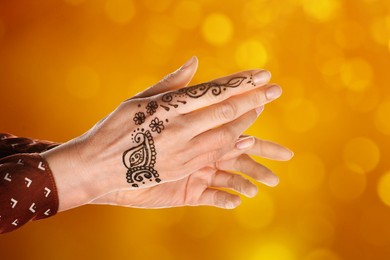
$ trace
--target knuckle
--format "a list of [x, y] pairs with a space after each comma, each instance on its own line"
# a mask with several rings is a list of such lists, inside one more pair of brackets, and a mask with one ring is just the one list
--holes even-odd
[[242, 191], [242, 183], [241, 176], [239, 175], [233, 175], [231, 178], [231, 186], [235, 191], [240, 192]]
[[214, 196], [215, 204], [222, 207], [226, 207], [225, 206], [227, 203], [227, 197], [225, 193], [220, 191], [216, 191], [218, 192], [215, 192]]
[[237, 114], [237, 107], [230, 102], [224, 102], [224, 103], [220, 105], [220, 106], [217, 110], [217, 118], [222, 120], [223, 121], [231, 121], [235, 119]]
[[223, 128], [219, 130], [218, 141], [219, 147], [223, 147], [230, 143], [234, 138], [234, 136], [232, 132], [229, 128], [225, 127], [223, 127]]
[[208, 163], [209, 162], [214, 162], [218, 161], [219, 157], [219, 152], [215, 150], [210, 152], [209, 152], [207, 156]]
[[264, 90], [262, 89], [260, 89], [254, 92], [256, 93], [253, 95], [255, 100], [254, 99], [255, 104], [259, 105], [257, 106], [265, 104], [266, 99]]

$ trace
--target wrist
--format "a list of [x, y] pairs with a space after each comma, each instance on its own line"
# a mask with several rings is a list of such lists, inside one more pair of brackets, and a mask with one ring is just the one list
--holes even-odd
[[42, 153], [41, 156], [45, 158], [51, 170], [57, 187], [59, 202], [59, 207], [58, 212], [66, 210], [84, 205], [106, 193], [105, 189], [108, 189], [106, 180], [103, 180], [104, 176], [103, 174], [97, 175], [90, 169], [88, 161], [81, 156], [77, 139], [74, 139], [55, 148], [49, 151]]

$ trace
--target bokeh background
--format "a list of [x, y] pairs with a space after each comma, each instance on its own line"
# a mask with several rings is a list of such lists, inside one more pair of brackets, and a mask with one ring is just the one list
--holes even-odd
[[241, 207], [230, 211], [206, 207], [157, 210], [147, 210], [102, 206], [87, 206], [59, 214], [53, 218], [28, 224], [19, 230], [0, 237], [0, 258], [5, 259], [260, 259], [295, 260], [389, 259], [390, 255], [390, 81], [390, 0], [288, 0], [282, 1], [260, 0], [237, 1], [227, 0], [62, 0], [1, 1], [0, 8], [0, 130], [18, 135], [63, 142], [81, 134], [113, 109], [123, 100], [135, 94], [177, 68], [194, 54], [201, 62], [193, 83], [198, 83], [248, 68], [266, 68], [272, 72], [274, 81], [283, 87], [284, 93], [281, 98], [266, 107], [260, 119], [249, 129], [248, 133], [280, 142], [295, 151], [294, 160], [281, 163], [258, 159], [279, 174], [282, 183], [276, 188], [260, 187], [259, 195], [253, 199], [244, 199]]

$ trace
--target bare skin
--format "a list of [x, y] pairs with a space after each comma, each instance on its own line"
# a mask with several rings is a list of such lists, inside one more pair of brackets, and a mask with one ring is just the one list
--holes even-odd
[[[149, 89], [124, 102], [114, 111], [84, 134], [52, 150], [42, 154], [48, 161], [57, 183], [60, 202], [59, 212], [91, 202], [140, 207], [168, 207], [186, 205], [211, 205], [226, 208], [233, 208], [239, 204], [239, 197], [213, 188], [226, 187], [250, 196], [255, 196], [258, 188], [242, 177], [228, 172], [230, 170], [238, 170], [272, 187], [278, 183], [278, 177], [268, 169], [252, 160], [247, 154], [253, 154], [275, 159], [288, 160], [293, 155], [290, 151], [276, 144], [248, 137], [237, 140], [241, 135], [256, 119], [265, 104], [270, 102], [281, 95], [280, 86], [268, 84], [270, 77], [269, 71], [253, 70], [242, 72], [199, 85], [185, 88], [196, 70], [197, 61], [194, 57], [180, 69]], [[254, 151], [261, 148], [261, 153]]]

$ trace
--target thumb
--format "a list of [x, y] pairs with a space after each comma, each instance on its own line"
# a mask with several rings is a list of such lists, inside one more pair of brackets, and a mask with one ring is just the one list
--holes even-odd
[[197, 69], [198, 65], [198, 60], [196, 56], [193, 56], [185, 63], [178, 69], [172, 73], [164, 77], [161, 81], [142, 92], [138, 93], [134, 98], [140, 98], [149, 97], [157, 94], [166, 92], [175, 89], [186, 87], [192, 79]]

